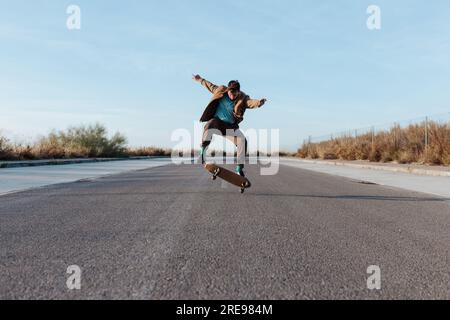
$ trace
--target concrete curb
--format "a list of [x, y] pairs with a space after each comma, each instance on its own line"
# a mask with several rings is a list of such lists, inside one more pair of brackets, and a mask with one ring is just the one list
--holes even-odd
[[431, 176], [435, 176], [450, 177], [450, 171], [436, 170], [432, 170], [417, 168], [411, 166], [399, 167], [395, 167], [384, 165], [359, 164], [343, 162], [322, 160], [317, 160], [301, 159], [289, 157], [284, 157], [284, 159], [306, 163], [317, 164], [323, 164], [339, 166], [344, 166], [363, 169], [379, 170], [386, 171], [407, 173], [414, 174]]
[[0, 169], [10, 168], [31, 167], [39, 166], [58, 165], [78, 164], [83, 163], [106, 162], [116, 161], [135, 160], [155, 159], [160, 158], [168, 158], [170, 157], [158, 156], [150, 156], [148, 157], [139, 157], [117, 158], [98, 158], [76, 159], [59, 159], [41, 160], [19, 161], [8, 161], [0, 162]]

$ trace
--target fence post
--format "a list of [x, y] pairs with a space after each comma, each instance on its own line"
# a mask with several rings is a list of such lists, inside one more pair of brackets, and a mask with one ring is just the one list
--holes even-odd
[[393, 133], [394, 139], [394, 150], [397, 150], [397, 124], [395, 121], [392, 129], [391, 129]]
[[373, 125], [372, 128], [371, 132], [372, 136], [372, 143], [371, 141], [372, 147], [372, 152], [374, 152], [375, 148], [374, 142], [375, 138], [375, 131], [374, 133], [375, 129]]
[[425, 119], [425, 155], [427, 159], [428, 153], [429, 138], [428, 133], [428, 115]]
[[311, 135], [309, 135], [308, 140], [308, 156], [311, 156], [311, 148], [310, 150], [311, 142], [312, 138]]

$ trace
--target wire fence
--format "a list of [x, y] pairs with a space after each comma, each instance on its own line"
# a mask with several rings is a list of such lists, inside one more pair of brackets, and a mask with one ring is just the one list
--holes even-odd
[[303, 141], [303, 145], [299, 151], [300, 156], [304, 157], [353, 160], [391, 161], [408, 162], [420, 162], [438, 164], [448, 164], [450, 160], [450, 112], [424, 117], [354, 129], [316, 137], [310, 136]]
[[319, 136], [309, 136], [308, 139], [303, 140], [304, 143], [317, 143], [338, 138], [351, 137], [356, 137], [368, 134], [375, 136], [377, 133], [389, 131], [393, 128], [398, 128], [396, 127], [404, 128], [415, 124], [424, 125], [425, 130], [423, 135], [424, 143], [427, 139], [429, 126], [430, 123], [436, 123], [445, 125], [450, 126], [450, 112], [446, 113], [435, 115], [421, 117], [402, 121], [399, 121], [376, 125], [346, 130], [325, 135]]

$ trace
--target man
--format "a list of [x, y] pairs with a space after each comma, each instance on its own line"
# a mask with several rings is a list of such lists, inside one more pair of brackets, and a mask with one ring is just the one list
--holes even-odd
[[202, 122], [206, 122], [202, 139], [201, 152], [201, 157], [202, 165], [205, 161], [206, 149], [211, 142], [213, 134], [221, 135], [233, 142], [237, 148], [237, 162], [236, 173], [242, 176], [246, 176], [243, 171], [245, 160], [247, 146], [247, 142], [245, 137], [239, 129], [239, 125], [243, 120], [244, 114], [247, 108], [253, 109], [263, 106], [267, 100], [265, 99], [258, 100], [250, 99], [250, 97], [240, 90], [240, 83], [236, 80], [230, 81], [228, 86], [217, 86], [197, 75], [193, 75], [193, 80], [199, 82], [211, 92], [213, 96], [210, 102], [206, 108], [200, 120]]

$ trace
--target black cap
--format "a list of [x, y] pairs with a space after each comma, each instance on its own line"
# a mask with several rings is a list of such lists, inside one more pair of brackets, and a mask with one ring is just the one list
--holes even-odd
[[240, 84], [238, 80], [233, 80], [229, 82], [228, 87], [229, 90], [233, 90], [240, 91]]

